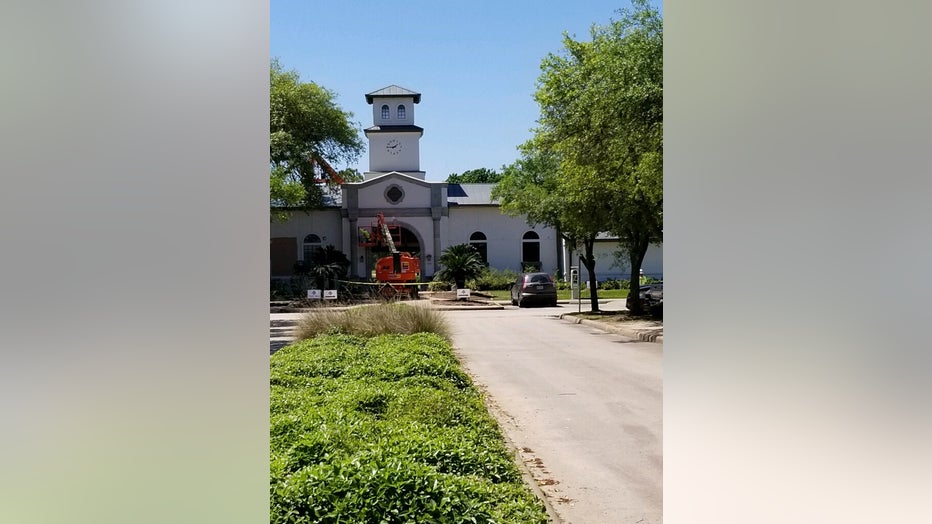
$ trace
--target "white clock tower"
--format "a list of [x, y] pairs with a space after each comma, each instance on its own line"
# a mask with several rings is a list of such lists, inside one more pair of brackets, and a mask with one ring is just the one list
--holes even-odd
[[367, 180], [392, 172], [398, 172], [425, 181], [426, 173], [419, 168], [419, 140], [423, 133], [423, 128], [414, 125], [414, 105], [420, 102], [421, 94], [395, 85], [389, 86], [366, 94], [366, 101], [373, 106], [373, 121], [374, 125], [364, 130], [369, 142], [369, 170], [364, 175]]

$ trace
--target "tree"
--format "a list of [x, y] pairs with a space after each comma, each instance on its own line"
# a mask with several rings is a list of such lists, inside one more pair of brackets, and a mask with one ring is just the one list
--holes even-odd
[[364, 181], [364, 175], [354, 168], [347, 168], [340, 171], [339, 174], [340, 178], [345, 182], [360, 182]]
[[454, 173], [450, 174], [446, 180], [447, 183], [456, 183], [460, 184], [465, 183], [497, 183], [501, 180], [502, 175], [493, 170], [485, 168], [479, 168], [465, 171], [461, 174]]
[[321, 207], [326, 187], [332, 188], [338, 184], [330, 172], [329, 163], [356, 161], [364, 148], [359, 123], [351, 123], [352, 113], [344, 111], [337, 106], [334, 93], [312, 82], [301, 82], [297, 71], [284, 71], [278, 60], [273, 60], [270, 67], [270, 203], [274, 217], [282, 217], [274, 211], [275, 207], [299, 207], [310, 209]]
[[435, 274], [435, 280], [454, 282], [457, 289], [465, 288], [466, 280], [478, 277], [486, 268], [480, 254], [472, 244], [459, 244], [448, 247], [437, 260], [443, 268]]
[[590, 303], [592, 311], [599, 311], [594, 249], [596, 237], [604, 230], [610, 218], [603, 203], [595, 192], [599, 187], [586, 187], [575, 184], [576, 180], [565, 170], [578, 168], [562, 161], [558, 155], [551, 150], [544, 149], [533, 139], [521, 147], [522, 157], [514, 163], [504, 168], [502, 179], [492, 190], [492, 198], [500, 201], [502, 212], [511, 216], [524, 215], [530, 225], [543, 224], [556, 229], [573, 250], [578, 243], [582, 245], [581, 261], [588, 271], [590, 284]]
[[593, 26], [590, 42], [583, 42], [564, 36], [565, 53], [547, 55], [541, 66], [543, 71], [535, 97], [541, 107], [541, 116], [534, 140], [538, 148], [560, 157], [561, 186], [564, 190], [602, 202], [608, 217], [603, 229], [618, 235], [620, 247], [629, 255], [632, 285], [628, 304], [633, 313], [641, 313], [636, 284], [642, 262], [650, 243], [662, 241], [662, 121], [663, 87], [662, 64], [662, 19], [659, 12], [644, 0], [632, 0], [633, 11], [620, 10], [621, 18], [605, 26]]

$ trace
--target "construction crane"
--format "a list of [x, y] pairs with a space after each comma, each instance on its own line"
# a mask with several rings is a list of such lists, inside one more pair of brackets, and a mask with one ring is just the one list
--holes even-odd
[[417, 283], [420, 277], [420, 262], [418, 257], [413, 256], [409, 253], [399, 251], [396, 246], [395, 239], [396, 234], [400, 241], [400, 227], [395, 224], [390, 225], [385, 221], [383, 213], [379, 212], [377, 216], [377, 222], [372, 224], [371, 229], [360, 228], [360, 237], [359, 245], [363, 247], [385, 247], [391, 255], [377, 259], [375, 273], [376, 281], [388, 285], [397, 294], [406, 295], [416, 299], [418, 295]]

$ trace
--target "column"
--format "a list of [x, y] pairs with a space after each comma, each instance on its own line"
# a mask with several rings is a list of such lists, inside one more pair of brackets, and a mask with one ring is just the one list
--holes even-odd
[[349, 235], [350, 243], [349, 258], [351, 262], [350, 267], [350, 277], [355, 277], [359, 276], [359, 262], [357, 258], [359, 249], [358, 242], [358, 235], [357, 218], [349, 218], [349, 224], [350, 228]]
[[437, 261], [440, 255], [441, 238], [440, 237], [440, 224], [441, 216], [432, 216], [433, 232], [433, 267], [431, 271], [432, 276], [435, 272], [434, 268], [436, 268]]

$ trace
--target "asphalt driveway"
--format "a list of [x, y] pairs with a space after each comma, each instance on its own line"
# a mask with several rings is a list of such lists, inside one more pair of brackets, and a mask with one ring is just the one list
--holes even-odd
[[642, 342], [587, 326], [561, 321], [557, 317], [571, 308], [565, 307], [445, 312], [454, 327], [454, 344], [465, 367], [486, 392], [494, 412], [557, 516], [565, 523], [662, 523], [662, 344]]

